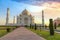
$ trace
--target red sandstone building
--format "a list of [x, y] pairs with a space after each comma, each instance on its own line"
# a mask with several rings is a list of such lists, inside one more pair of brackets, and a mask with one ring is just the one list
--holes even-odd
[[60, 25], [60, 18], [56, 18], [58, 19], [55, 19], [53, 23], [56, 23], [57, 26]]

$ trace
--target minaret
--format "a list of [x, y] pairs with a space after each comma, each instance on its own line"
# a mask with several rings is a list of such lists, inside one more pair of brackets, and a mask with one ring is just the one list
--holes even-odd
[[17, 25], [18, 23], [18, 15], [17, 17]]
[[9, 8], [7, 8], [6, 20], [6, 26], [8, 24], [9, 20], [9, 16], [10, 12]]
[[13, 19], [13, 24], [15, 24], [15, 15]]
[[42, 27], [44, 27], [44, 11], [42, 9]]

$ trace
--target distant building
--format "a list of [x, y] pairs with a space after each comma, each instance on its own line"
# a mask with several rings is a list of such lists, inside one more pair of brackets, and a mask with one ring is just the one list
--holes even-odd
[[55, 19], [53, 23], [56, 23], [57, 26], [60, 25], [60, 18], [56, 18], [58, 19]]
[[25, 9], [26, 10], [22, 10], [24, 11], [18, 16], [17, 17], [17, 25], [22, 25], [22, 26], [26, 25], [30, 26], [30, 24], [34, 24], [34, 19], [32, 15]]

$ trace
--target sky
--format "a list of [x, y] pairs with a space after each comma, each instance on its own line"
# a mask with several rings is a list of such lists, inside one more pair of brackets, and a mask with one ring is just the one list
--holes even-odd
[[43, 9], [44, 11], [44, 15], [45, 23], [48, 24], [49, 22], [49, 20], [50, 18], [55, 19], [58, 17], [60, 17], [60, 0], [0, 0], [0, 25], [1, 25], [5, 24], [6, 18], [7, 8], [11, 9], [10, 10], [9, 21], [10, 24], [11, 22], [12, 24], [14, 15], [15, 17], [20, 14], [21, 14], [21, 12], [25, 9], [27, 9], [32, 15], [32, 17], [33, 15], [35, 19], [35, 23], [42, 23], [41, 19], [42, 21], [41, 14]]

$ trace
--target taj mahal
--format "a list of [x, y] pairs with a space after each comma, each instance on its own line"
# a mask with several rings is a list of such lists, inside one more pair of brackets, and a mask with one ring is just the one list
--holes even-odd
[[[18, 15], [16, 19], [16, 23], [14, 23], [10, 24], [9, 21], [9, 15], [10, 11], [8, 7], [7, 9], [7, 13], [6, 18], [6, 25], [16, 25], [23, 26], [28, 25], [29, 27], [31, 23], [33, 26], [34, 22], [34, 18], [31, 14], [27, 9], [24, 9], [21, 14]], [[13, 23], [15, 20], [14, 18]]]
[[17, 25], [28, 25], [29, 27], [30, 24], [34, 24], [34, 18], [26, 9], [24, 10], [23, 11], [21, 14], [20, 13], [18, 17], [17, 15]]

